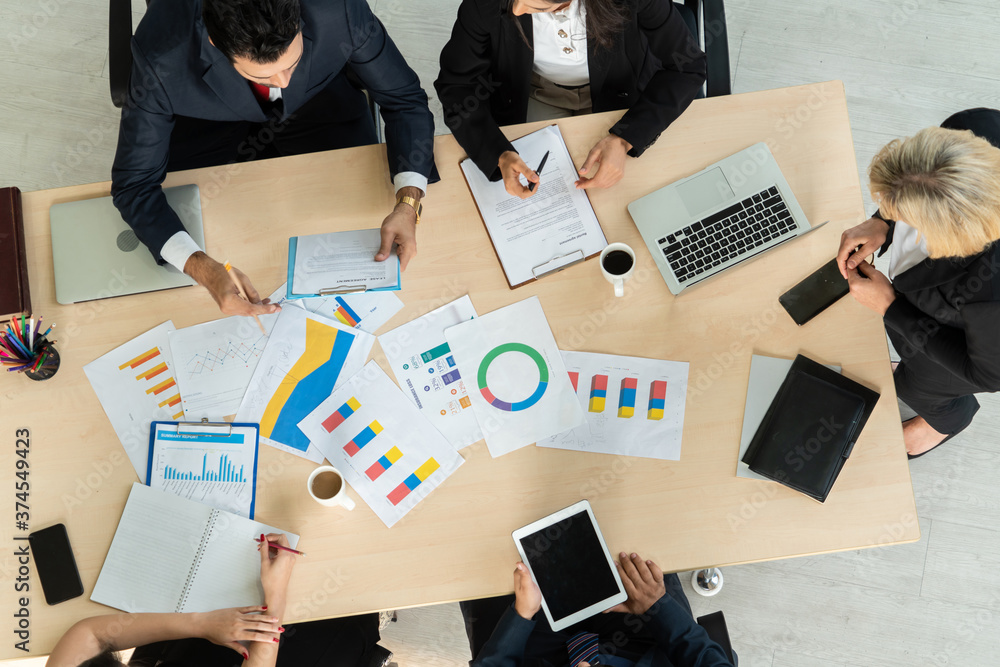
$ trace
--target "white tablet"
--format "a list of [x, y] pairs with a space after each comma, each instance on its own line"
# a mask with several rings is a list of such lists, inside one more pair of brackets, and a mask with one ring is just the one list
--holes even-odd
[[552, 629], [557, 631], [590, 617], [627, 600], [627, 595], [598, 526], [588, 501], [584, 500], [512, 532], [512, 536], [523, 561], [528, 568], [542, 595], [542, 608]]

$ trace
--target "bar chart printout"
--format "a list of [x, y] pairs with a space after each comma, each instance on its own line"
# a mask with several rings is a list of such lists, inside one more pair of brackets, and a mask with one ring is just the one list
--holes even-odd
[[148, 480], [149, 485], [216, 508], [234, 512], [252, 519], [253, 509], [258, 437], [255, 425], [218, 428], [218, 432], [179, 433], [178, 425], [157, 423], [154, 440], [151, 447]]
[[622, 380], [620, 390], [618, 416], [620, 418], [631, 418], [634, 414], [635, 410], [637, 386], [638, 380], [633, 377], [627, 377]]

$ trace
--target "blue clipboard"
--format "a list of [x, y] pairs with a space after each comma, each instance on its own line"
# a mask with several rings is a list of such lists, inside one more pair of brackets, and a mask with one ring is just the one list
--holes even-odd
[[[234, 438], [243, 434], [233, 434], [234, 429], [247, 430], [252, 431], [253, 444], [252, 451], [252, 466], [243, 465], [237, 470], [234, 464], [228, 464], [224, 457], [220, 457], [218, 469], [206, 470], [203, 462], [203, 469], [200, 475], [195, 471], [171, 471], [173, 476], [166, 479], [179, 482], [189, 481], [199, 483], [209, 483], [244, 482], [250, 486], [248, 514], [249, 519], [254, 519], [255, 509], [257, 473], [259, 454], [259, 424], [249, 423], [209, 422], [205, 418], [200, 422], [154, 421], [150, 424], [150, 433], [147, 466], [144, 485], [152, 486], [155, 455], [158, 443], [175, 442], [193, 445], [192, 449], [197, 449], [200, 443], [206, 450], [212, 449], [211, 444], [220, 445], [229, 442], [235, 442]], [[158, 426], [176, 427], [167, 432], [170, 437], [157, 438]], [[218, 507], [206, 502], [212, 506], [242, 515], [243, 510], [230, 507]], [[208, 460], [205, 454], [203, 461]]]
[[286, 299], [316, 298], [381, 291], [399, 291], [401, 287], [401, 270], [398, 255], [394, 255], [397, 271], [396, 285], [392, 287], [369, 288], [364, 285], [342, 285], [332, 286], [317, 293], [295, 293], [293, 282], [298, 237], [289, 237], [289, 243], [288, 262], [287, 266]]

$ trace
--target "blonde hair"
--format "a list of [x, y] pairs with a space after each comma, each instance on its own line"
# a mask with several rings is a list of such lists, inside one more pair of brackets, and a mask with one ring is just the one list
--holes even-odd
[[926, 238], [928, 254], [932, 258], [971, 256], [977, 254], [1000, 238], [1000, 149], [969, 131], [933, 127], [922, 130], [912, 137], [894, 140], [882, 148], [873, 159], [868, 171], [871, 191], [884, 217], [904, 221]]

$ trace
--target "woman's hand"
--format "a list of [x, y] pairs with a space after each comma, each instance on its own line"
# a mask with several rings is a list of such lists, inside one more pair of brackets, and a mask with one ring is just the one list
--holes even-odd
[[850, 291], [853, 297], [861, 304], [884, 316], [888, 308], [896, 298], [895, 290], [888, 278], [868, 262], [861, 261], [856, 268], [848, 273], [848, 279]]
[[652, 561], [644, 560], [633, 552], [630, 557], [622, 552], [615, 564], [628, 596], [627, 601], [609, 609], [610, 612], [622, 612], [637, 615], [643, 614], [666, 593], [662, 570]]
[[624, 175], [627, 152], [633, 147], [630, 143], [615, 135], [608, 135], [593, 147], [580, 170], [580, 175], [584, 176], [594, 171], [594, 166], [599, 165], [594, 176], [587, 178], [581, 177], [576, 183], [576, 187], [580, 189], [595, 188], [606, 188], [617, 184]]
[[521, 174], [531, 183], [537, 184], [539, 180], [538, 174], [524, 163], [519, 154], [513, 151], [505, 151], [500, 157], [498, 162], [505, 188], [510, 195], [525, 199], [531, 196], [534, 192], [520, 183]]
[[260, 606], [223, 609], [194, 615], [200, 637], [219, 645], [229, 647], [248, 659], [248, 652], [239, 642], [244, 641], [274, 643], [278, 642], [282, 629], [278, 618], [266, 615], [266, 607]]
[[514, 573], [515, 610], [521, 617], [530, 621], [541, 608], [541, 594], [539, 588], [532, 579], [527, 567], [520, 561], [516, 566]]
[[872, 217], [865, 222], [845, 231], [842, 235], [840, 248], [836, 259], [841, 273], [844, 278], [849, 280], [849, 273], [859, 266], [866, 258], [875, 254], [884, 243], [887, 237], [889, 226], [885, 221], [878, 218]]
[[290, 546], [287, 537], [283, 534], [269, 534], [265, 536], [262, 534], [259, 548], [261, 555], [261, 580], [265, 595], [265, 600], [269, 605], [280, 600], [283, 604], [290, 576], [298, 556], [293, 553], [279, 549], [271, 550], [268, 546], [269, 542], [286, 547]]

